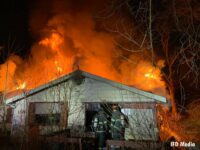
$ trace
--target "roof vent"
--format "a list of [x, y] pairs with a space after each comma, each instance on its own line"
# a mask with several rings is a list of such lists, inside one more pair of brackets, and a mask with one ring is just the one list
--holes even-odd
[[72, 79], [77, 85], [78, 85], [82, 84], [85, 78], [83, 75], [81, 70], [76, 70], [78, 71], [75, 71], [73, 76]]

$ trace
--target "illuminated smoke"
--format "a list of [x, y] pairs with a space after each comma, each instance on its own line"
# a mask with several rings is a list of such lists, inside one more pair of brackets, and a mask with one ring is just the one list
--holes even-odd
[[[165, 96], [165, 91], [164, 84], [161, 80], [159, 69], [152, 67], [151, 62], [137, 57], [140, 56], [131, 55], [127, 56], [133, 61], [129, 62], [120, 58], [118, 54], [121, 50], [114, 44], [114, 35], [98, 28], [98, 24], [94, 18], [95, 13], [92, 6], [96, 6], [95, 10], [98, 5], [94, 5], [94, 1], [89, 5], [78, 6], [74, 12], [73, 8], [75, 7], [72, 2], [56, 1], [51, 1], [51, 5], [46, 1], [47, 5], [43, 11], [44, 2], [38, 2], [31, 14], [30, 25], [33, 36], [37, 37], [39, 39], [33, 44], [29, 58], [23, 61], [18, 58], [16, 57], [8, 60], [9, 68], [8, 91], [19, 89], [31, 89], [35, 87], [46, 83], [52, 80], [69, 73], [79, 68], [90, 73], [109, 79], [139, 88], [145, 90], [154, 92]], [[4, 85], [3, 81], [5, 80], [5, 63], [1, 67], [1, 81], [0, 90], [4, 90]], [[136, 62], [135, 59], [140, 60]], [[131, 63], [135, 61], [136, 63]], [[18, 59], [18, 61], [14, 60]]]

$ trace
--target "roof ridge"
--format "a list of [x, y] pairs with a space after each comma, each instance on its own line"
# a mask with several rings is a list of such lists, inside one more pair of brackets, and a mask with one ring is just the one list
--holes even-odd
[[122, 83], [114, 81], [111, 80], [103, 77], [86, 72], [82, 70], [78, 69], [68, 74], [62, 76], [54, 80], [50, 81], [45, 84], [39, 86], [26, 92], [24, 92], [21, 94], [15, 96], [6, 100], [6, 104], [23, 99], [25, 95], [26, 96], [30, 96], [34, 94], [44, 90], [48, 88], [52, 87], [66, 81], [67, 80], [73, 77], [80, 76], [78, 75], [83, 75], [83, 76], [109, 84], [112, 86], [115, 86], [113, 87], [118, 88], [130, 91], [131, 92], [145, 96], [162, 102], [166, 102], [166, 98], [162, 96], [158, 95], [145, 91], [144, 91], [140, 89], [134, 88], [136, 87], [131, 87]]

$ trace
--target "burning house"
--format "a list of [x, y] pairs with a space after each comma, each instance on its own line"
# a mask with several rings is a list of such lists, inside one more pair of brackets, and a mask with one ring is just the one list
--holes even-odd
[[34, 132], [34, 134], [43, 135], [58, 131], [69, 129], [71, 136], [92, 136], [92, 131], [91, 122], [94, 114], [98, 111], [99, 107], [102, 106], [109, 117], [110, 111], [110, 105], [114, 103], [119, 105], [123, 113], [128, 117], [129, 125], [126, 129], [125, 134], [125, 139], [138, 139], [157, 140], [159, 132], [156, 113], [156, 104], [159, 103], [163, 104], [166, 103], [166, 98], [128, 86], [82, 71], [78, 70], [41, 86], [13, 97], [7, 99], [5, 104], [12, 106], [13, 110], [12, 117], [11, 135], [16, 136], [25, 132], [29, 133]]

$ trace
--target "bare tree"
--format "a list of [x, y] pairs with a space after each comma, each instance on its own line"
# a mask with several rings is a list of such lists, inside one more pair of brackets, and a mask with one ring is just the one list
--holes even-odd
[[[118, 47], [132, 54], [136, 53], [145, 53], [149, 50], [150, 55], [146, 59], [152, 62], [152, 66], [157, 67], [161, 70], [170, 98], [172, 105], [172, 112], [176, 114], [184, 109], [187, 103], [186, 98], [187, 94], [185, 81], [190, 81], [190, 87], [198, 85], [199, 73], [199, 45], [199, 31], [198, 20], [196, 10], [192, 8], [193, 2], [184, 0], [182, 1], [178, 1], [166, 2], [164, 1], [157, 3], [151, 0], [147, 1], [142, 0], [138, 1], [128, 0], [121, 2], [113, 0], [110, 9], [114, 11], [108, 11], [103, 15], [108, 16], [112, 19], [112, 16], [119, 16], [117, 20], [116, 18], [115, 25], [108, 30], [117, 34], [120, 38], [116, 43]], [[125, 7], [128, 12], [132, 17], [127, 21], [121, 12]], [[165, 64], [164, 68], [161, 68], [155, 63], [160, 59], [164, 60]], [[122, 57], [129, 60], [129, 58], [122, 53]], [[182, 96], [178, 97], [177, 98], [177, 93]], [[199, 5], [196, 1], [195, 5]]]
[[[10, 78], [9, 70], [10, 68], [9, 64], [8, 59], [14, 55], [13, 50], [14, 49], [16, 48], [16, 52], [20, 51], [20, 47], [17, 47], [16, 43], [15, 42], [15, 38], [12, 37], [10, 33], [7, 41], [7, 45], [3, 46], [0, 47], [0, 54], [1, 60], [5, 61], [4, 62], [3, 66], [0, 65], [0, 70], [1, 68], [5, 69], [4, 72], [6, 74], [1, 74], [0, 77], [3, 77], [1, 78], [5, 79], [3, 85], [3, 91], [1, 91], [0, 92], [2, 92], [2, 98], [0, 103], [1, 109], [1, 120], [2, 128], [3, 132], [7, 132], [6, 121], [7, 109], [9, 108], [6, 105], [6, 96], [10, 89], [9, 89], [8, 85], [8, 81]], [[15, 83], [16, 83], [16, 81], [12, 81]]]

